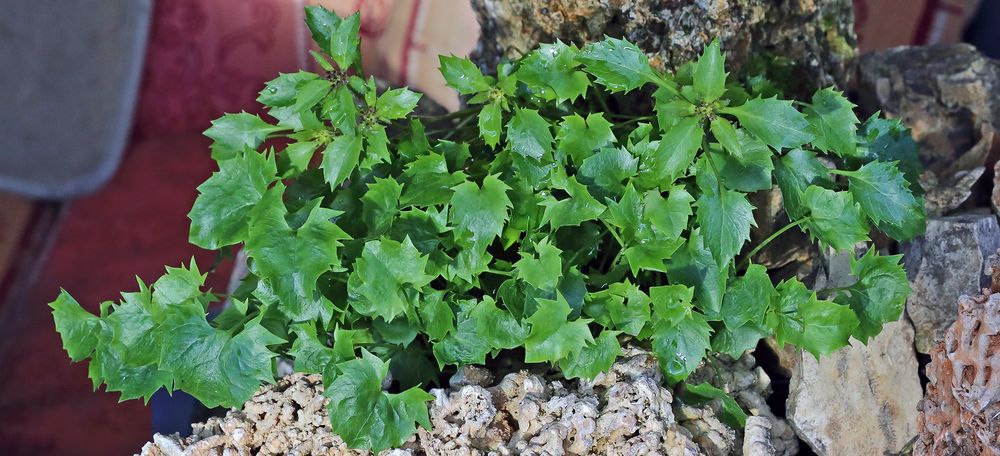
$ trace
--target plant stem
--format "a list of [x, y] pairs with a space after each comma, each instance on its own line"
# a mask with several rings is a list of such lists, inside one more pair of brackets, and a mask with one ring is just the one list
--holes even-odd
[[602, 224], [606, 227], [612, 236], [619, 244], [624, 250], [625, 244], [611, 225], [607, 221], [602, 220]]
[[791, 228], [799, 226], [807, 220], [806, 218], [802, 218], [786, 225], [773, 233], [767, 238], [755, 247], [744, 259], [740, 264], [740, 268], [747, 266], [753, 256], [765, 247], [772, 241]]
[[603, 112], [607, 113], [610, 112], [610, 111], [606, 102], [604, 92], [599, 90], [597, 91], [595, 91], [595, 92], [597, 96], [596, 98], [601, 107], [603, 111]]
[[[702, 146], [705, 156], [711, 168], [716, 179], [717, 189], [720, 199], [722, 196], [722, 192], [723, 188], [722, 179], [720, 174], [709, 151], [709, 143], [707, 134], [703, 133]], [[707, 124], [703, 125], [703, 129], [707, 130]]]
[[475, 116], [469, 116], [462, 119], [454, 128], [447, 132], [443, 139], [447, 140], [451, 138], [454, 134], [462, 130], [471, 120], [475, 118]]
[[493, 269], [488, 269], [484, 272], [510, 277], [514, 274], [510, 271], [504, 271]]
[[643, 121], [655, 119], [655, 116], [642, 116], [640, 117], [634, 117], [624, 122], [618, 123], [613, 126], [613, 128], [621, 128], [629, 125], [634, 123], [638, 123]]

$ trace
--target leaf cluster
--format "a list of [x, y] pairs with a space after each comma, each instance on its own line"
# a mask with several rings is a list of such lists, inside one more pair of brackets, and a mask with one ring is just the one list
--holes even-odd
[[[901, 125], [874, 117], [861, 124], [848, 100], [834, 88], [819, 90], [808, 103], [791, 102], [728, 76], [718, 40], [707, 46], [700, 58], [669, 74], [654, 69], [638, 46], [612, 37], [580, 48], [559, 42], [544, 44], [518, 61], [501, 63], [492, 77], [465, 58], [441, 56], [441, 71], [448, 84], [467, 99], [468, 109], [434, 118], [412, 114], [421, 96], [407, 89], [378, 90], [374, 80], [360, 77], [359, 16], [340, 17], [320, 7], [307, 7], [306, 21], [321, 52], [313, 55], [325, 72], [280, 74], [259, 93], [270, 120], [248, 113], [226, 114], [205, 131], [220, 169], [205, 182], [191, 212], [191, 243], [211, 250], [243, 246], [250, 271], [218, 318], [206, 319], [207, 304], [214, 299], [196, 265], [169, 270], [161, 279], [90, 315], [65, 291], [50, 306], [71, 359], [90, 359], [90, 378], [127, 398], [148, 398], [161, 387], [184, 390], [208, 405], [240, 406], [262, 382], [273, 381], [272, 363], [278, 356], [292, 360], [296, 371], [323, 374], [333, 428], [351, 446], [378, 450], [402, 444], [419, 425], [428, 426], [425, 388], [453, 366], [484, 363], [511, 349], [523, 349], [523, 362], [556, 365], [567, 378], [591, 378], [610, 367], [626, 342], [650, 347], [670, 383], [682, 382], [710, 353], [741, 354], [769, 335], [820, 356], [844, 346], [852, 336], [864, 342], [899, 315], [909, 289], [897, 256], [880, 256], [873, 248], [852, 264], [855, 285], [818, 294], [794, 277], [774, 285], [765, 267], [752, 263], [753, 254], [787, 229], [802, 229], [821, 247], [852, 252], [876, 230], [903, 241], [923, 232], [924, 215], [913, 171], [912, 142]], [[758, 246], [747, 245], [756, 223], [749, 193], [779, 189], [790, 223]], [[623, 116], [624, 94], [652, 97], [654, 113]], [[719, 396], [710, 386], [689, 385], [689, 393], [706, 399]]]

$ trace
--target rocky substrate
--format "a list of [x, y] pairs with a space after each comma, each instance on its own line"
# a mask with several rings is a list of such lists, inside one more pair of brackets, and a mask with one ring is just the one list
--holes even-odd
[[[700, 379], [713, 381], [750, 411], [745, 440], [742, 431], [730, 429], [716, 416], [722, 405], [716, 401], [697, 407], [681, 403], [669, 388], [662, 387], [662, 378], [655, 359], [647, 351], [627, 349], [610, 371], [591, 381], [568, 381], [540, 376], [524, 371], [511, 373], [495, 384], [489, 371], [479, 368], [463, 368], [451, 379], [449, 388], [431, 390], [436, 399], [430, 405], [432, 430], [421, 429], [403, 448], [383, 451], [381, 455], [606, 455], [795, 455], [798, 445], [787, 423], [773, 415], [765, 403], [770, 381], [748, 354], [739, 360], [723, 361], [724, 369], [699, 373]], [[349, 449], [330, 429], [319, 375], [293, 374], [263, 388], [240, 410], [232, 410], [224, 417], [193, 425], [192, 437], [157, 435], [141, 449], [142, 456], [207, 455], [361, 455], [369, 453]]]
[[[925, 399], [920, 403], [920, 434], [915, 455], [942, 455], [971, 456], [1000, 454], [1000, 294], [991, 294], [987, 291], [978, 296], [962, 296], [959, 300], [958, 318], [945, 334], [944, 340], [937, 343], [931, 353], [932, 360], [926, 371], [930, 381]], [[1000, 270], [994, 266], [994, 279]], [[993, 282], [995, 291], [1000, 282]]]

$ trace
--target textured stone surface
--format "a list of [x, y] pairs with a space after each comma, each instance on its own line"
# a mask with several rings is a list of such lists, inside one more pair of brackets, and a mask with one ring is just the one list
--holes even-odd
[[787, 406], [788, 420], [801, 438], [820, 456], [895, 454], [899, 452], [917, 433], [917, 405], [922, 396], [918, 375], [918, 364], [913, 347], [913, 329], [906, 320], [886, 324], [881, 334], [864, 345], [852, 339], [851, 346], [845, 347], [818, 361], [809, 354], [802, 355], [793, 373]]
[[[929, 172], [923, 174], [921, 185], [926, 191], [924, 198], [924, 206], [928, 216], [941, 216], [958, 208], [972, 196], [973, 187], [985, 173], [986, 168], [982, 166], [978, 166], [968, 170], [961, 170], [952, 175], [946, 182], [939, 182], [934, 174]], [[992, 135], [983, 139], [992, 142]]]
[[932, 354], [932, 362], [927, 368], [928, 384], [926, 397], [920, 404], [920, 437], [915, 447], [915, 455], [954, 456], [1000, 455], [1000, 365], [1000, 294], [961, 296], [955, 323], [949, 328], [943, 341], [936, 344]]
[[907, 302], [907, 312], [916, 329], [916, 349], [922, 353], [929, 353], [935, 341], [943, 337], [944, 332], [955, 319], [956, 311], [955, 299], [962, 294], [974, 293], [990, 284], [987, 258], [1000, 247], [1000, 228], [993, 213], [984, 210], [951, 216], [928, 219], [926, 234], [911, 243], [904, 258], [908, 277], [913, 291]]
[[472, 0], [481, 26], [481, 39], [476, 54], [479, 61], [491, 69], [503, 57], [518, 57], [542, 42], [558, 40], [580, 44], [601, 39], [606, 35], [627, 38], [648, 53], [656, 67], [671, 69], [697, 56], [705, 44], [719, 36], [732, 70], [737, 70], [753, 54], [770, 54], [783, 56], [800, 65], [795, 80], [816, 88], [835, 84], [846, 88], [850, 78], [849, 63], [856, 55], [856, 38], [854, 34], [851, 2], [847, 0], [816, 1], [798, 0], [775, 2], [764, 0], [719, 0], [694, 2], [675, 0]]
[[[736, 438], [743, 438], [743, 443], [738, 447], [733, 447], [732, 454], [746, 453], [748, 447], [758, 454], [771, 454], [781, 456], [798, 455], [799, 449], [798, 439], [787, 421], [776, 416], [766, 402], [771, 393], [771, 379], [757, 363], [751, 353], [746, 353], [737, 360], [721, 354], [714, 362], [703, 365], [689, 377], [688, 382], [695, 384], [702, 382], [707, 382], [726, 392], [750, 415], [743, 433]], [[714, 401], [709, 404], [717, 414], [721, 411], [721, 402]], [[695, 441], [699, 442], [697, 432]], [[685, 425], [684, 421], [680, 420], [681, 424]]]
[[982, 139], [1000, 129], [1000, 62], [986, 58], [967, 44], [920, 47], [901, 47], [863, 56], [860, 60], [859, 90], [862, 108], [872, 112], [880, 109], [888, 116], [901, 118], [911, 130], [920, 147], [919, 154], [924, 165], [938, 176], [938, 180], [945, 181], [959, 171], [982, 166], [991, 148], [974, 148]]
[[[657, 455], [670, 456], [731, 455], [740, 453], [736, 432], [720, 422], [711, 406], [694, 407], [676, 402], [670, 389], [664, 388], [658, 364], [649, 352], [628, 348], [610, 370], [591, 381], [551, 381], [524, 371], [509, 374], [489, 388], [470, 380], [486, 380], [482, 372], [466, 371], [453, 388], [431, 390], [436, 399], [430, 404], [431, 430], [421, 429], [403, 448], [381, 452], [381, 456], [436, 455]], [[223, 418], [211, 418], [207, 423], [194, 425], [194, 434], [191, 438], [157, 435], [142, 448], [142, 456], [280, 454], [340, 456], [369, 454], [347, 449], [342, 439], [331, 433], [319, 376], [294, 374], [260, 390], [240, 411], [232, 410]]]

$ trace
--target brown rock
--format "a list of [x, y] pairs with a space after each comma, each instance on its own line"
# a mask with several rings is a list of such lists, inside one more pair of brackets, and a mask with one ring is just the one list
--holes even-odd
[[928, 384], [926, 397], [920, 404], [919, 424], [920, 435], [913, 454], [918, 455], [980, 456], [1000, 454], [1000, 359], [1000, 294], [959, 297], [958, 318], [948, 330], [944, 340], [937, 343], [931, 354], [932, 360], [927, 368]]
[[481, 27], [481, 37], [475, 59], [490, 69], [503, 57], [517, 58], [541, 43], [559, 40], [581, 44], [602, 39], [604, 35], [628, 39], [647, 52], [655, 65], [663, 69], [672, 69], [700, 54], [705, 44], [718, 37], [727, 53], [731, 71], [737, 71], [754, 54], [778, 55], [800, 64], [796, 80], [815, 85], [812, 89], [833, 84], [846, 87], [850, 79], [849, 63], [856, 54], [856, 37], [853, 30], [852, 2], [845, 0], [822, 1], [806, 0], [775, 2], [764, 0], [717, 0], [696, 2], [671, 0], [473, 0]]
[[888, 116], [901, 118], [909, 128], [918, 143], [921, 162], [943, 182], [959, 171], [972, 169], [983, 165], [990, 150], [975, 149], [976, 144], [1000, 128], [1000, 63], [985, 57], [968, 44], [920, 47], [901, 47], [862, 56], [859, 65], [860, 70], [859, 91], [862, 108], [871, 112], [880, 110]]

